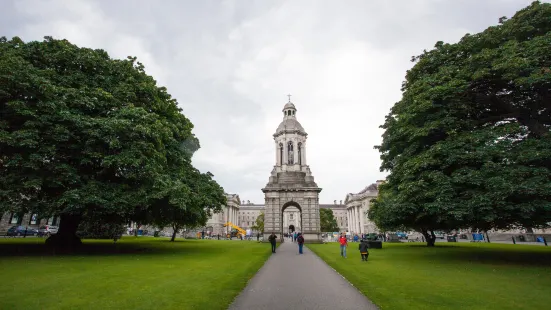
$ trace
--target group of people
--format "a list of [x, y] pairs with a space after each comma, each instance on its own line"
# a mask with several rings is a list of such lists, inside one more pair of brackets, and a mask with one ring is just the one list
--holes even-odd
[[[358, 247], [360, 252], [362, 261], [366, 261], [368, 260], [369, 252], [369, 245], [367, 241], [367, 240], [362, 238]], [[342, 257], [347, 258], [347, 253], [348, 241], [345, 234], [344, 233], [340, 235], [339, 239], [341, 254]]]
[[[358, 248], [360, 252], [362, 261], [367, 261], [369, 254], [369, 245], [366, 239], [362, 238]], [[347, 259], [347, 253], [348, 241], [344, 233], [340, 235], [339, 240], [341, 256]], [[303, 254], [304, 236], [300, 233], [296, 233], [292, 235], [293, 241], [297, 242], [299, 250], [299, 254]], [[267, 238], [271, 245], [272, 253], [276, 253], [277, 236], [273, 233]]]
[[[302, 233], [296, 233], [292, 235], [293, 241], [294, 242], [296, 241], [298, 245], [299, 250], [299, 254], [303, 254], [304, 237], [303, 237]], [[268, 241], [270, 242], [272, 250], [272, 253], [276, 253], [276, 248], [277, 236], [273, 233], [268, 237]]]

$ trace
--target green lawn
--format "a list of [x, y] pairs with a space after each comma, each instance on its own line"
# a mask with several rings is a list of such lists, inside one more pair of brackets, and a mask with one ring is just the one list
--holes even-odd
[[478, 243], [439, 244], [432, 249], [420, 244], [405, 243], [401, 244], [384, 244], [382, 249], [371, 249], [368, 262], [362, 262], [358, 249], [358, 243], [351, 243], [348, 249], [348, 259], [340, 258], [338, 243], [306, 245], [354, 285], [382, 309], [549, 309], [551, 304], [551, 247]]
[[0, 239], [0, 309], [194, 309], [225, 309], [245, 286], [247, 282], [259, 269], [270, 255], [269, 245], [246, 241], [198, 240], [178, 240], [172, 243], [165, 238], [143, 238], [127, 237], [114, 244], [109, 240], [102, 241], [94, 240], [86, 241], [78, 254], [53, 254], [44, 249], [43, 240], [38, 238], [16, 239]]

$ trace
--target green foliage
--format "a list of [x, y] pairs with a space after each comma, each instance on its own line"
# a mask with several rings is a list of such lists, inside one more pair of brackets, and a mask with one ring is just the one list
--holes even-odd
[[414, 58], [417, 63], [406, 75], [402, 100], [395, 104], [382, 127], [385, 131], [382, 144], [376, 147], [381, 151], [382, 169], [390, 172], [386, 183], [380, 186], [378, 196], [370, 210], [370, 216], [380, 228], [391, 230], [400, 227], [424, 231], [469, 227], [482, 229], [505, 228], [515, 225], [526, 227], [546, 226], [551, 220], [551, 59], [551, 5], [534, 2], [510, 19], [500, 18], [500, 24], [475, 35], [466, 35], [456, 44], [437, 43], [434, 49]]
[[332, 210], [330, 209], [322, 208], [324, 209], [320, 209], [320, 219], [321, 231], [324, 232], [338, 232], [339, 228], [336, 219]]
[[264, 232], [264, 219], [265, 217], [263, 212], [259, 214], [259, 215], [255, 221], [255, 224], [251, 227], [255, 230], [262, 233]]
[[188, 221], [204, 221], [203, 207], [218, 208], [224, 191], [212, 179], [212, 174], [200, 174], [191, 164], [191, 156], [200, 146], [192, 131], [193, 126], [164, 87], [157, 86], [156, 81], [145, 73], [143, 65], [133, 57], [123, 60], [114, 60], [104, 51], [78, 47], [65, 40], [56, 40], [47, 36], [43, 42], [24, 42], [15, 36], [12, 40], [0, 39], [0, 211], [33, 212], [45, 217], [58, 214], [62, 216], [59, 234], [75, 230], [81, 215], [87, 213], [105, 217], [119, 217], [129, 219], [159, 221], [158, 215], [180, 217], [184, 215], [175, 212], [155, 210], [149, 206], [176, 206], [178, 210], [185, 210]]

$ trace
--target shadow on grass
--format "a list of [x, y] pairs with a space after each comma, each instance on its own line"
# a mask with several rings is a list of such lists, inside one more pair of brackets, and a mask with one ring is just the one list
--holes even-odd
[[30, 242], [18, 242], [14, 241], [10, 242], [0, 242], [0, 257], [50, 256], [79, 256], [83, 255], [90, 256], [108, 256], [131, 255], [162, 255], [171, 254], [188, 255], [198, 253], [206, 254], [204, 253], [220, 254], [227, 250], [223, 247], [215, 246], [209, 246], [204, 243], [186, 240], [175, 240], [173, 243], [168, 240], [134, 240], [129, 238], [116, 243], [106, 240], [84, 240], [82, 245], [73, 249], [63, 249], [53, 248], [46, 246], [42, 239], [37, 239]]
[[401, 247], [395, 247], [396, 250], [402, 248], [405, 253], [408, 249], [417, 251], [415, 254], [428, 259], [443, 260], [454, 263], [459, 263], [470, 262], [488, 264], [521, 265], [540, 266], [551, 267], [551, 249], [537, 246], [521, 245], [503, 245], [499, 244], [466, 246], [459, 245], [451, 245], [428, 247], [422, 244], [408, 244], [407, 246]]

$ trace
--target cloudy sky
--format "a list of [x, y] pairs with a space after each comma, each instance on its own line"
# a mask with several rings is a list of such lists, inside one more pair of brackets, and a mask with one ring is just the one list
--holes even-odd
[[277, 1], [273, 0], [243, 1], [164, 1], [1, 0], [0, 21], [0, 36], [19, 36], [25, 41], [40, 40], [45, 36], [68, 39], [79, 46], [106, 49], [115, 59], [136, 56], [146, 66], [146, 70], [177, 99], [185, 114], [193, 123], [202, 147], [194, 157], [194, 164], [203, 171], [211, 171], [227, 192], [239, 194], [242, 200], [263, 204], [262, 187], [266, 184], [275, 160], [273, 134], [283, 116], [281, 111], [290, 93], [297, 108], [297, 117], [309, 135], [307, 154], [310, 167], [319, 186], [323, 188], [319, 198], [322, 204], [344, 199], [347, 193], [360, 191], [367, 185], [385, 177], [379, 170], [379, 153], [372, 147], [380, 143], [382, 132], [379, 128], [392, 105], [401, 98], [400, 87], [406, 72], [412, 65], [410, 58], [433, 46], [437, 41], [456, 42], [466, 33], [475, 33], [495, 24], [501, 16], [511, 17], [516, 11], [530, 4], [531, 0], [441, 0]]

